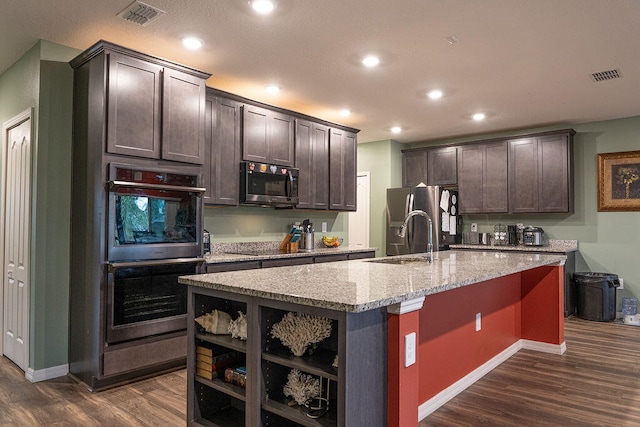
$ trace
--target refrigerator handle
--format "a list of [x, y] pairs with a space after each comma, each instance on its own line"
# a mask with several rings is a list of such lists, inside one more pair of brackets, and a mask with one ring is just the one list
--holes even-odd
[[[413, 244], [413, 223], [414, 219], [412, 218], [408, 224], [407, 243], [410, 249], [410, 253], [412, 252]], [[406, 205], [405, 216], [414, 209], [414, 194], [410, 193], [407, 197], [407, 203]]]
[[405, 216], [411, 211], [413, 210], [414, 202], [414, 194], [409, 194], [406, 199]]

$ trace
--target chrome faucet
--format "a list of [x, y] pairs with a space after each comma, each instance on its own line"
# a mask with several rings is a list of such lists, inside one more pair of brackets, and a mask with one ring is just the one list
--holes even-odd
[[427, 221], [429, 228], [428, 240], [429, 240], [427, 249], [429, 253], [429, 259], [432, 263], [433, 259], [433, 224], [431, 219], [425, 211], [421, 210], [411, 210], [406, 216], [402, 225], [399, 230], [396, 231], [396, 235], [402, 238], [406, 237], [405, 236], [408, 223], [409, 219], [415, 216], [419, 216], [423, 217]]

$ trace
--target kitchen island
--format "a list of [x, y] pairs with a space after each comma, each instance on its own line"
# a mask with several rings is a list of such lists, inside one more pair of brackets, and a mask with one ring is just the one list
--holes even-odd
[[[240, 425], [367, 425], [414, 426], [423, 418], [521, 348], [528, 348], [560, 354], [564, 352], [562, 275], [565, 255], [468, 251], [437, 252], [433, 263], [426, 262], [424, 254], [372, 259], [180, 277], [180, 282], [189, 286], [188, 424], [210, 423], [221, 425], [230, 417]], [[332, 323], [331, 337], [319, 344], [313, 355], [293, 356], [270, 334], [271, 327], [291, 311], [329, 318]], [[195, 347], [206, 343], [234, 349], [243, 354], [247, 375], [246, 389], [229, 388], [222, 382], [204, 380], [195, 376]], [[281, 389], [291, 368], [330, 380], [330, 411], [318, 420], [306, 417], [304, 407], [292, 409], [286, 405]], [[204, 333], [193, 320], [213, 309], [247, 313], [248, 321], [248, 340], [240, 341]], [[337, 367], [332, 366], [336, 355]]]

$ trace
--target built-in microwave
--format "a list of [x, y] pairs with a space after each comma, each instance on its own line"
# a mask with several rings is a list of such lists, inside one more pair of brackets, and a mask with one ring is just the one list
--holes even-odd
[[240, 164], [241, 188], [240, 201], [244, 204], [248, 204], [279, 207], [292, 207], [298, 204], [298, 169], [292, 168], [285, 166], [252, 162], [243, 162]]

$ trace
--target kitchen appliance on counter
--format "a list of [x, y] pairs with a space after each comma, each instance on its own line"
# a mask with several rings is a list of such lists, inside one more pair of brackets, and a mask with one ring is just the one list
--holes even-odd
[[257, 205], [276, 207], [293, 207], [298, 204], [299, 200], [298, 193], [298, 180], [299, 170], [297, 169], [279, 165], [250, 162], [242, 162], [240, 165], [240, 175], [241, 179], [240, 188], [240, 202], [244, 204]]
[[542, 246], [544, 243], [542, 234], [544, 233], [543, 229], [539, 227], [535, 227], [530, 225], [524, 228], [523, 233], [523, 244], [526, 246]]
[[396, 231], [400, 229], [407, 214], [414, 210], [421, 210], [427, 213], [433, 223], [433, 251], [444, 250], [453, 244], [462, 242], [462, 218], [458, 213], [459, 200], [457, 190], [445, 188], [441, 186], [428, 186], [421, 184], [414, 187], [391, 188], [387, 190], [387, 200], [386, 215], [387, 219], [386, 244], [386, 252], [387, 256], [414, 253], [427, 252], [429, 231], [427, 221], [420, 217], [414, 217], [409, 220], [408, 229], [404, 238], [397, 236]]

